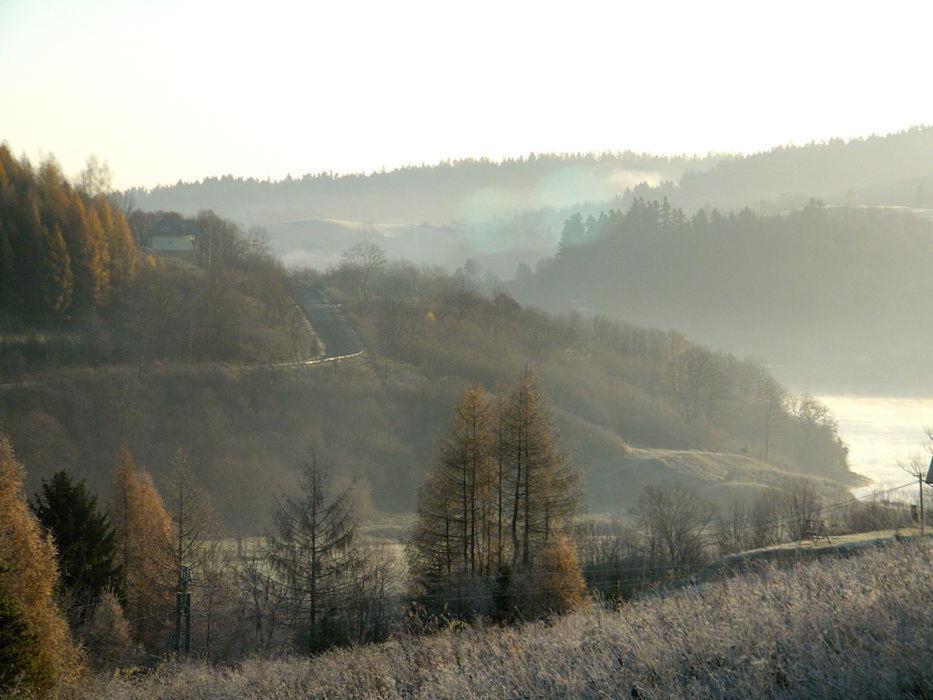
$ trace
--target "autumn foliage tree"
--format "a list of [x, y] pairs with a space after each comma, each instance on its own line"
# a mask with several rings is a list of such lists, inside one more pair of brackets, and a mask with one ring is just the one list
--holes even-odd
[[150, 648], [155, 648], [166, 642], [174, 585], [173, 561], [170, 552], [174, 536], [173, 525], [149, 474], [137, 468], [129, 450], [124, 447], [120, 452], [115, 470], [110, 507], [110, 513], [116, 534], [117, 561], [123, 574], [122, 588], [127, 616], [134, 639]]
[[430, 576], [464, 574], [489, 576], [500, 559], [497, 552], [495, 496], [495, 468], [493, 460], [493, 418], [488, 397], [480, 386], [474, 385], [467, 389], [456, 409], [451, 434], [441, 442], [440, 457], [421, 490], [418, 525], [414, 537], [417, 569]]
[[80, 668], [80, 656], [70, 637], [68, 626], [55, 601], [55, 589], [58, 579], [54, 543], [50, 536], [42, 534], [39, 524], [29, 508], [23, 492], [23, 468], [16, 460], [11, 444], [5, 436], [0, 435], [0, 642], [0, 660], [0, 694], [16, 690], [49, 691], [52, 687], [75, 678]]
[[59, 315], [70, 312], [85, 312], [102, 309], [126, 294], [136, 274], [139, 253], [123, 212], [100, 193], [94, 194], [73, 187], [65, 178], [57, 164], [51, 159], [44, 161], [36, 170], [27, 162], [15, 159], [6, 146], [0, 145], [0, 308], [15, 313]]
[[455, 602], [458, 610], [476, 611], [483, 607], [476, 602], [496, 598], [500, 614], [511, 615], [516, 608], [535, 615], [545, 609], [563, 609], [583, 601], [585, 592], [572, 543], [563, 534], [579, 500], [579, 478], [556, 447], [555, 435], [533, 376], [526, 370], [510, 393], [495, 407], [480, 386], [469, 387], [457, 407], [450, 435], [442, 441], [438, 462], [428, 475], [420, 493], [418, 516], [409, 552], [416, 583], [429, 599]]

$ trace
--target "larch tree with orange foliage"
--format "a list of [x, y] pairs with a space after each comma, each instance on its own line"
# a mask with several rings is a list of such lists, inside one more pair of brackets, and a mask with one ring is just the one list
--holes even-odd
[[441, 443], [440, 456], [420, 492], [418, 515], [409, 555], [417, 586], [429, 601], [440, 599], [470, 613], [488, 611], [490, 606], [479, 603], [494, 598], [500, 614], [509, 617], [518, 608], [523, 615], [570, 608], [585, 600], [585, 588], [574, 548], [564, 531], [577, 506], [580, 494], [579, 477], [556, 447], [556, 436], [539, 390], [527, 370], [514, 388], [494, 406], [480, 386], [470, 386], [457, 406], [450, 434]]
[[29, 508], [23, 490], [24, 469], [16, 460], [11, 442], [0, 434], [0, 619], [0, 638], [4, 663], [0, 665], [0, 693], [17, 691], [32, 692], [49, 692], [52, 688], [77, 678], [81, 670], [81, 654], [71, 639], [67, 623], [55, 601], [55, 589], [58, 578], [54, 543], [50, 537], [42, 535], [39, 524]]
[[129, 450], [125, 446], [120, 452], [115, 470], [110, 507], [111, 519], [116, 533], [117, 559], [123, 573], [123, 592], [126, 614], [135, 640], [152, 649], [166, 644], [171, 614], [175, 576], [172, 559], [169, 553], [173, 534], [173, 525], [149, 474], [137, 468]]

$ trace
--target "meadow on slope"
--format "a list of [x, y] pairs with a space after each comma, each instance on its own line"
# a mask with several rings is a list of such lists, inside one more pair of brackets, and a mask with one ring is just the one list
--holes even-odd
[[202, 664], [166, 665], [136, 680], [123, 677], [101, 680], [80, 696], [118, 700], [141, 698], [410, 697], [441, 698], [520, 697], [837, 697], [929, 697], [933, 689], [933, 633], [929, 605], [933, 595], [933, 549], [928, 545], [894, 544], [853, 558], [826, 560], [783, 571], [771, 568], [722, 582], [694, 585], [646, 597], [609, 612], [595, 606], [558, 619], [509, 628], [455, 625], [429, 637], [405, 637], [378, 645], [334, 651], [315, 658], [251, 659], [237, 668], [213, 668]]

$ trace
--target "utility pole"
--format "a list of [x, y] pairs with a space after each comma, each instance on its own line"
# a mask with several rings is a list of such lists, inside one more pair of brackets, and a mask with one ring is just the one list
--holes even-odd
[[923, 537], [925, 533], [924, 512], [924, 503], [923, 492], [924, 480], [922, 475], [918, 474], [919, 496], [919, 528], [920, 536]]
[[176, 654], [183, 653], [186, 658], [190, 653], [191, 611], [191, 597], [188, 587], [191, 580], [190, 568], [182, 566], [179, 571], [178, 589], [176, 593], [175, 622], [175, 630], [173, 636], [173, 650]]
[[925, 532], [924, 511], [924, 501], [923, 496], [924, 486], [924, 482], [933, 485], [933, 457], [931, 457], [930, 465], [925, 479], [923, 478], [922, 473], [917, 473], [920, 492], [919, 505], [920, 534], [922, 538]]

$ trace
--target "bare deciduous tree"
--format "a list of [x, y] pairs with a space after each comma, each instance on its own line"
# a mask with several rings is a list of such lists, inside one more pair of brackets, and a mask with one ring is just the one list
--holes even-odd
[[781, 492], [781, 502], [785, 524], [790, 540], [800, 541], [814, 534], [819, 523], [820, 513], [822, 509], [822, 501], [812, 480], [808, 479], [797, 479], [788, 483]]
[[357, 294], [364, 304], [368, 303], [376, 275], [385, 269], [387, 262], [387, 258], [384, 251], [378, 246], [367, 241], [362, 241], [344, 252], [342, 256], [342, 268], [350, 275]]
[[702, 564], [706, 558], [705, 538], [717, 512], [715, 506], [701, 497], [694, 491], [680, 485], [659, 487], [647, 486], [637, 501], [636, 510], [651, 544], [652, 553], [659, 564], [681, 573], [690, 571]]

